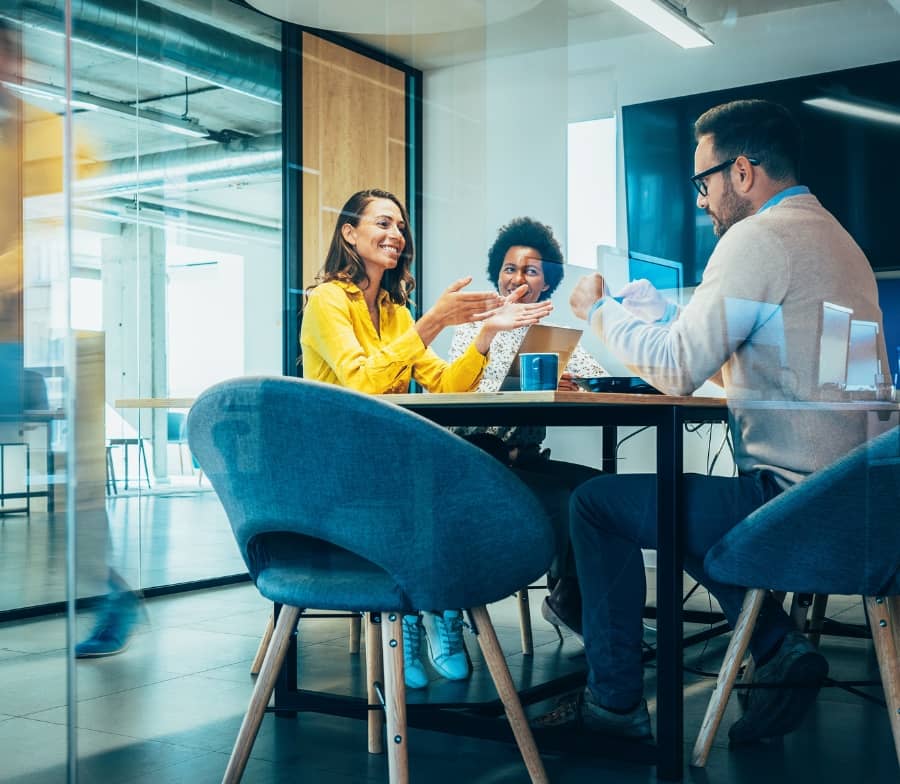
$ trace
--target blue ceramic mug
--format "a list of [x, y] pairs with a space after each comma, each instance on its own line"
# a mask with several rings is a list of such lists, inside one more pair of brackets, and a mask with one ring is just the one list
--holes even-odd
[[525, 391], [556, 390], [558, 378], [558, 368], [559, 356], [555, 353], [528, 353], [520, 355], [520, 390]]

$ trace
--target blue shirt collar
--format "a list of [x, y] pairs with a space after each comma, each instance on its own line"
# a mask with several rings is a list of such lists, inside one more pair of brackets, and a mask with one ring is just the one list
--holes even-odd
[[798, 185], [787, 188], [776, 194], [767, 201], [758, 209], [756, 214], [759, 214], [781, 202], [783, 199], [798, 195], [809, 194], [811, 190], [806, 186]]

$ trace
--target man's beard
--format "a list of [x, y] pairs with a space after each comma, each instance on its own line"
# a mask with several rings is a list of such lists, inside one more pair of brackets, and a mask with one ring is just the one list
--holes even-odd
[[713, 220], [713, 229], [717, 238], [721, 238], [733, 225], [754, 213], [751, 202], [740, 197], [735, 190], [730, 179], [726, 177], [723, 195], [719, 209], [717, 213], [708, 212]]

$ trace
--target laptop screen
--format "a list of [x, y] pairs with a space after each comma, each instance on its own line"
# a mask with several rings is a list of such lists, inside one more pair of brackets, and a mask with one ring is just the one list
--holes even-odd
[[516, 354], [513, 358], [505, 377], [500, 387], [501, 391], [520, 390], [520, 368], [519, 355], [529, 353], [555, 353], [559, 355], [558, 370], [558, 381], [562, 374], [584, 330], [541, 324], [537, 324], [528, 328]]

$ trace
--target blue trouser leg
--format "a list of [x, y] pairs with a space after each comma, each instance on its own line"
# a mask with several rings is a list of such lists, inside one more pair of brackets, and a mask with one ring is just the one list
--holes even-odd
[[[643, 691], [641, 640], [643, 636], [642, 611], [646, 597], [646, 582], [641, 549], [655, 549], [657, 541], [656, 500], [656, 477], [652, 475], [605, 475], [589, 481], [574, 491], [571, 506], [571, 535], [582, 592], [584, 641], [589, 668], [588, 684], [598, 701], [609, 708], [624, 710], [639, 702]], [[702, 567], [706, 552], [732, 527], [775, 494], [774, 488], [758, 474], [734, 478], [688, 475], [684, 477], [685, 506], [684, 537], [686, 571], [714, 595], [732, 626], [738, 617], [745, 592], [743, 588], [717, 583], [705, 574]], [[768, 654], [791, 627], [789, 617], [769, 598], [761, 614], [750, 647], [756, 659]]]

